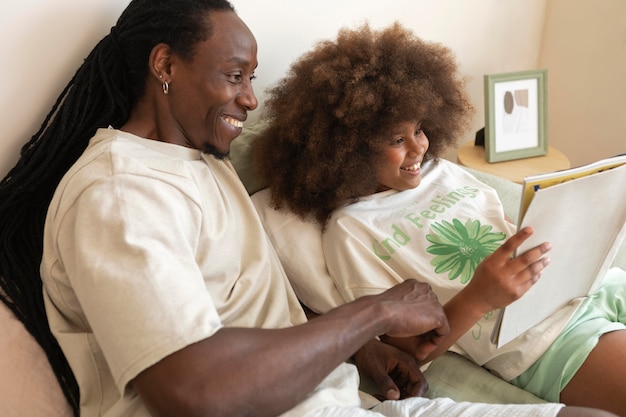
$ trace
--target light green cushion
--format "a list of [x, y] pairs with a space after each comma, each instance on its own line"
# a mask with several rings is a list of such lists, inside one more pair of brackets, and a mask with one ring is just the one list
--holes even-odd
[[246, 126], [243, 130], [242, 134], [232, 142], [230, 155], [232, 164], [238, 173], [249, 194], [251, 195], [260, 190], [265, 188], [265, 184], [260, 181], [258, 175], [255, 174], [250, 156], [250, 146], [252, 142], [261, 130], [263, 126], [262, 123], [257, 123], [250, 126]]
[[[434, 360], [424, 372], [429, 388], [424, 397], [431, 398], [447, 397], [459, 402], [463, 401], [496, 404], [525, 404], [544, 403], [545, 401], [505, 381], [460, 355], [452, 352], [447, 352]], [[360, 390], [375, 396], [379, 396], [380, 392], [374, 382], [368, 377], [361, 375]]]
[[477, 365], [460, 355], [448, 352], [435, 360], [424, 373], [429, 385], [429, 390], [425, 396], [429, 398], [448, 397], [458, 401], [480, 402], [498, 404], [513, 404], [542, 403], [546, 401], [511, 384], [492, 374], [484, 368]]

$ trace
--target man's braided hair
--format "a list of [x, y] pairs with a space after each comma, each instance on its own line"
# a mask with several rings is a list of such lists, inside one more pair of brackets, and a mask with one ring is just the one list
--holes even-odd
[[192, 59], [197, 43], [210, 37], [211, 29], [206, 18], [208, 13], [215, 10], [234, 10], [233, 5], [226, 0], [132, 0], [110, 32], [98, 43], [63, 90], [37, 132], [22, 148], [19, 160], [0, 183], [0, 298], [23, 324], [44, 350], [63, 391], [75, 414], [79, 414], [79, 389], [75, 378], [64, 355], [49, 328], [44, 306], [42, 284], [39, 270], [42, 257], [44, 220], [53, 194], [62, 177], [81, 154], [98, 128], [111, 126], [117, 128], [126, 122], [133, 106], [144, 93], [151, 50], [158, 43], [167, 43], [174, 53], [186, 59]]

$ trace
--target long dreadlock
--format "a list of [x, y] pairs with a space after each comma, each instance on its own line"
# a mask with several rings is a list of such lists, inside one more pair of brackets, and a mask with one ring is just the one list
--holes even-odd
[[197, 43], [208, 38], [212, 32], [205, 18], [211, 10], [235, 10], [227, 0], [132, 0], [110, 32], [99, 42], [63, 90], [38, 131], [22, 148], [18, 162], [0, 183], [0, 298], [23, 324], [44, 350], [66, 398], [77, 417], [79, 413], [79, 389], [75, 378], [62, 351], [50, 330], [44, 308], [42, 283], [39, 270], [43, 248], [43, 231], [46, 212], [55, 189], [62, 177], [81, 154], [98, 128], [110, 126], [117, 128], [126, 122], [135, 103], [144, 93], [148, 67], [148, 59], [152, 48], [159, 43], [167, 43], [173, 52], [186, 59], [191, 59]]

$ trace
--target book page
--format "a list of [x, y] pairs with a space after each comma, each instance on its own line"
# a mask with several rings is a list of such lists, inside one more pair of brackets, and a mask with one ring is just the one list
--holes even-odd
[[593, 291], [596, 278], [604, 276], [610, 265], [626, 232], [626, 165], [606, 171], [537, 190], [530, 204], [520, 227], [531, 225], [535, 232], [519, 249], [519, 254], [546, 241], [551, 242], [554, 248], [547, 254], [552, 263], [545, 269], [541, 278], [525, 295], [504, 309], [497, 345], [501, 346], [540, 322], [577, 297], [582, 297]]

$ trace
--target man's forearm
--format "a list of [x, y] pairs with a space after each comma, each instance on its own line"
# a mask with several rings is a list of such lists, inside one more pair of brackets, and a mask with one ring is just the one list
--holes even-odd
[[[157, 415], [204, 415], [208, 411], [213, 415], [237, 415], [243, 412], [248, 415], [277, 415], [295, 406], [341, 363], [346, 360], [368, 341], [383, 331], [383, 320], [376, 302], [368, 297], [332, 311], [308, 323], [291, 328], [271, 330], [232, 328], [224, 328], [211, 337], [171, 355], [153, 367], [146, 370], [135, 379], [134, 386]], [[177, 392], [176, 397], [169, 396], [168, 392]]]

